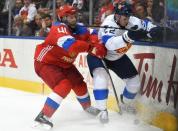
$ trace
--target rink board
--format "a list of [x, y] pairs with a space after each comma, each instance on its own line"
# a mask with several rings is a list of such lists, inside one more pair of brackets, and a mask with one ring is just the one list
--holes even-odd
[[[178, 110], [178, 65], [177, 61], [178, 55], [178, 51], [177, 47], [172, 46], [167, 46], [158, 44], [142, 43], [136, 43], [132, 47], [127, 53], [135, 65], [138, 70], [140, 75], [140, 79], [142, 83], [141, 89], [138, 101], [138, 107], [140, 111], [141, 116], [143, 116], [142, 113], [153, 114], [151, 115], [144, 115], [143, 119], [148, 122], [159, 112], [168, 112], [175, 115], [177, 114], [176, 110]], [[45, 94], [50, 92], [50, 90], [34, 72], [33, 59], [36, 44], [41, 43], [44, 39], [24, 38], [0, 38], [0, 86], [2, 86], [37, 93], [41, 93]], [[78, 56], [75, 62], [75, 64], [78, 68], [84, 77], [90, 90], [92, 88], [92, 79], [88, 70], [86, 58], [87, 53], [83, 53]], [[111, 72], [112, 78], [114, 82], [118, 94], [122, 93], [124, 87], [124, 83]], [[112, 107], [115, 102], [114, 99], [112, 90], [110, 90], [110, 98], [108, 104]], [[116, 111], [118, 109], [112, 108]]]

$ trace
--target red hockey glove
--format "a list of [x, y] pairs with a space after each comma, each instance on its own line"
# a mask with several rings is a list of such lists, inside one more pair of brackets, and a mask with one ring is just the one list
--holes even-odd
[[89, 48], [88, 53], [101, 59], [105, 57], [107, 52], [107, 51], [104, 45], [100, 44], [91, 44]]

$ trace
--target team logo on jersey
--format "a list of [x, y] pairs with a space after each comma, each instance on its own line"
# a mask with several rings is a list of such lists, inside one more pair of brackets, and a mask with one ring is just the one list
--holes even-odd
[[97, 50], [98, 49], [94, 48], [93, 49], [91, 52], [92, 54], [96, 54]]
[[63, 56], [61, 59], [66, 62], [69, 63], [73, 63], [73, 62], [75, 59], [70, 58], [66, 56]]
[[73, 58], [74, 57], [76, 57], [76, 53], [75, 52], [71, 52], [70, 51], [69, 56]]
[[126, 47], [120, 48], [114, 51], [118, 52], [116, 53], [124, 54], [131, 48], [132, 44], [130, 43], [128, 43]]

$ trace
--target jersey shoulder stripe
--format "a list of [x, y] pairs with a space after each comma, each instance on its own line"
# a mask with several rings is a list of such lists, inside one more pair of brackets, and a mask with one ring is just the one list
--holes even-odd
[[113, 37], [114, 36], [109, 35], [106, 35], [102, 36], [102, 43], [106, 44], [109, 39]]
[[95, 29], [93, 29], [89, 28], [89, 31], [91, 35], [98, 35], [98, 31]]
[[66, 49], [64, 50], [68, 50], [71, 45], [76, 41], [75, 38], [69, 35], [65, 35], [67, 36], [60, 37], [57, 42], [57, 45], [60, 47]]
[[87, 33], [88, 32], [87, 28], [80, 24], [77, 24], [76, 29], [73, 34], [78, 35], [83, 35]]
[[58, 22], [53, 22], [52, 24], [53, 26], [57, 26], [61, 25], [61, 22], [57, 21]]

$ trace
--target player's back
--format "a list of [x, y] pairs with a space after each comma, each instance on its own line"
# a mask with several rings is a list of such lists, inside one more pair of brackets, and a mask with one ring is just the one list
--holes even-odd
[[118, 36], [122, 35], [125, 31], [126, 30], [121, 30], [118, 28], [122, 28], [118, 25], [117, 25], [114, 19], [114, 15], [113, 14], [108, 16], [107, 16], [101, 25], [103, 27], [107, 27], [105, 28], [100, 28], [98, 34], [99, 39], [103, 39], [101, 38], [105, 35], [112, 36]]
[[67, 49], [71, 44], [75, 42], [74, 36], [73, 38], [71, 35], [71, 33], [66, 25], [62, 23], [58, 22], [56, 23], [54, 23], [47, 37], [44, 42], [44, 43], [37, 45], [35, 55], [35, 60], [38, 61], [45, 63], [53, 64], [59, 66], [63, 67], [67, 67], [71, 66], [71, 65], [75, 59], [70, 57], [67, 51]]
[[58, 40], [61, 38], [63, 38], [64, 42], [68, 37], [72, 38], [71, 35], [71, 34], [68, 28], [64, 23], [56, 22], [52, 25], [52, 26], [50, 31], [47, 37], [46, 38], [44, 43], [50, 45], [54, 45], [58, 44]]

